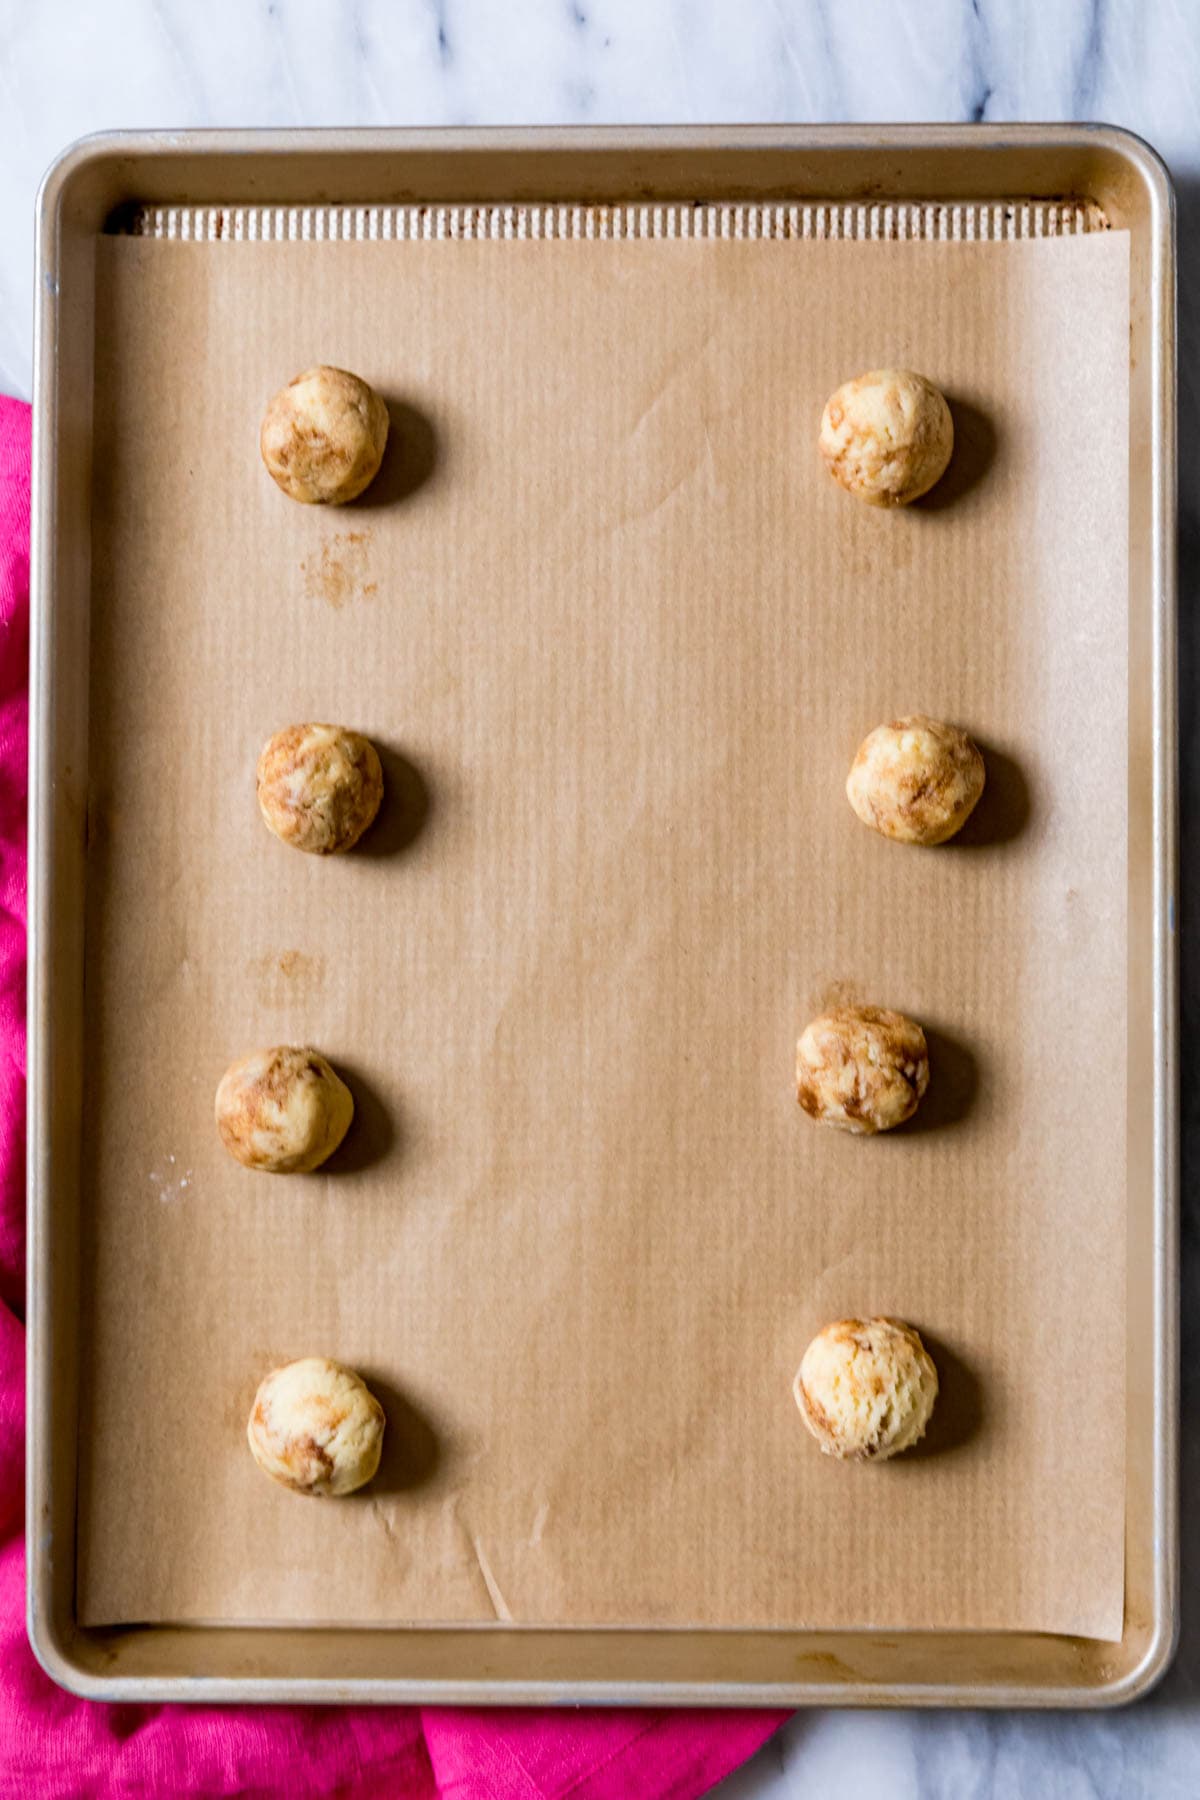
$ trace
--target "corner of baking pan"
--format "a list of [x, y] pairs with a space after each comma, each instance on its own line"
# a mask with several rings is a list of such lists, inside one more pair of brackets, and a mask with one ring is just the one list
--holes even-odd
[[35, 1556], [28, 1545], [29, 1569], [25, 1583], [25, 1634], [38, 1665], [56, 1686], [81, 1699], [116, 1699], [112, 1678], [89, 1671], [71, 1648], [80, 1632], [73, 1614], [65, 1618], [51, 1608], [47, 1548], [41, 1544]]
[[1083, 124], [1078, 129], [1092, 143], [1106, 149], [1135, 168], [1153, 197], [1165, 221], [1173, 221], [1175, 206], [1175, 190], [1173, 178], [1164, 157], [1147, 139], [1127, 127], [1101, 122]]
[[90, 1700], [108, 1699], [108, 1684], [102, 1679], [90, 1677], [73, 1657], [60, 1629], [50, 1621], [46, 1612], [39, 1604], [40, 1581], [36, 1586], [31, 1572], [26, 1587], [26, 1634], [35, 1658], [43, 1672], [60, 1688], [79, 1698]]
[[1169, 1670], [1178, 1648], [1180, 1633], [1179, 1604], [1172, 1604], [1157, 1612], [1154, 1632], [1140, 1661], [1120, 1681], [1100, 1690], [1098, 1697], [1100, 1707], [1110, 1709], [1120, 1708], [1145, 1699], [1161, 1682]]
[[54, 228], [64, 197], [83, 175], [94, 171], [98, 166], [137, 154], [143, 154], [151, 147], [166, 147], [186, 141], [187, 134], [105, 131], [85, 135], [72, 141], [57, 154], [44, 173], [37, 192], [35, 214], [39, 224], [39, 239], [44, 243], [47, 227]]

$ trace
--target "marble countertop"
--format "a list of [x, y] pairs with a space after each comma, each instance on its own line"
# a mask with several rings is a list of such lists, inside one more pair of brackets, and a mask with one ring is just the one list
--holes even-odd
[[29, 395], [33, 198], [43, 170], [66, 142], [98, 128], [427, 124], [1105, 119], [1140, 131], [1165, 155], [1179, 184], [1180, 372], [1184, 1003], [1184, 1621], [1180, 1655], [1160, 1690], [1140, 1708], [1097, 1716], [807, 1712], [797, 1716], [750, 1766], [723, 1784], [722, 1799], [1004, 1800], [1008, 1797], [1191, 1800], [1200, 1793], [1200, 1557], [1190, 1512], [1200, 1501], [1200, 1220], [1189, 1200], [1200, 1166], [1200, 1103], [1193, 1093], [1200, 987], [1186, 937], [1200, 864], [1200, 756], [1194, 700], [1200, 637], [1190, 615], [1200, 571], [1200, 0], [506, 0], [96, 0], [0, 0], [0, 390]]

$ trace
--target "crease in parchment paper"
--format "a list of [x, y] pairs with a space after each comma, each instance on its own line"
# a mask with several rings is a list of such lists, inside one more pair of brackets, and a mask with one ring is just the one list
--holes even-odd
[[529, 1538], [529, 1546], [534, 1549], [541, 1543], [545, 1528], [550, 1512], [549, 1502], [543, 1501], [539, 1506], [534, 1518]]
[[391, 1517], [388, 1505], [380, 1500], [372, 1498], [371, 1503], [372, 1514], [382, 1528], [386, 1536], [394, 1542], [400, 1541], [400, 1535]]
[[477, 1535], [468, 1532], [468, 1539], [480, 1574], [482, 1578], [497, 1620], [506, 1623], [512, 1623], [513, 1615], [506, 1601], [485, 1553], [483, 1545]]

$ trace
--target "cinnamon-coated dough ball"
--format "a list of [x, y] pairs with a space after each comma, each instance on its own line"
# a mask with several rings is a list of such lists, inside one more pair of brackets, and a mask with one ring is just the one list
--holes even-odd
[[355, 1371], [326, 1358], [308, 1357], [271, 1371], [259, 1385], [246, 1429], [250, 1449], [259, 1468], [296, 1492], [337, 1497], [353, 1492], [372, 1479], [379, 1466], [385, 1422], [384, 1410]]
[[257, 1051], [233, 1063], [223, 1076], [216, 1092], [215, 1113], [219, 1134], [228, 1153], [247, 1168], [284, 1173], [312, 1172], [332, 1154], [346, 1135], [355, 1109], [351, 1093], [325, 1058], [312, 1048], [280, 1046]]
[[915, 1445], [926, 1430], [938, 1393], [938, 1373], [915, 1328], [897, 1319], [880, 1318], [839, 1320], [824, 1327], [807, 1347], [794, 1383], [794, 1395], [804, 1422], [825, 1453], [840, 1459], [883, 1461]]
[[797, 1044], [797, 1097], [804, 1111], [819, 1122], [857, 1134], [871, 1134], [897, 1127], [914, 1113], [929, 1081], [927, 1042], [920, 1025], [898, 1012], [874, 1007], [840, 1006], [814, 1019], [805, 1029]]
[[847, 381], [827, 400], [822, 419], [818, 444], [830, 472], [843, 488], [872, 505], [886, 507], [908, 504], [927, 492], [943, 475], [953, 451], [953, 422], [943, 395], [924, 376], [905, 370], [877, 370]]
[[379, 757], [369, 740], [357, 732], [332, 724], [310, 723], [291, 726], [270, 737], [258, 759], [256, 781], [259, 806], [266, 824], [284, 843], [313, 854], [332, 854], [350, 849], [373, 822], [382, 800], [383, 778]]
[[918, 713], [875, 728], [860, 745], [846, 783], [847, 798], [859, 818], [884, 836], [897, 841], [930, 846], [944, 843], [961, 829], [982, 795], [985, 783], [984, 757], [964, 730]]
[[369, 385], [350, 372], [322, 364], [297, 376], [272, 398], [263, 419], [260, 436], [261, 456], [274, 481], [287, 495], [302, 503], [343, 504], [360, 495], [379, 471], [388, 435], [388, 414], [385, 404]]

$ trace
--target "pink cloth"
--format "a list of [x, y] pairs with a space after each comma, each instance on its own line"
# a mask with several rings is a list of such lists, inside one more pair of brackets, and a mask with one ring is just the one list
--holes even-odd
[[37, 1666], [25, 1637], [23, 1529], [25, 990], [29, 474], [30, 416], [27, 406], [0, 397], [0, 1795], [34, 1797], [162, 1795], [412, 1796], [414, 1800], [561, 1800], [692, 1800], [753, 1752], [781, 1721], [775, 1713], [601, 1712], [480, 1712], [403, 1709], [213, 1709], [98, 1705], [80, 1701], [56, 1687]]

